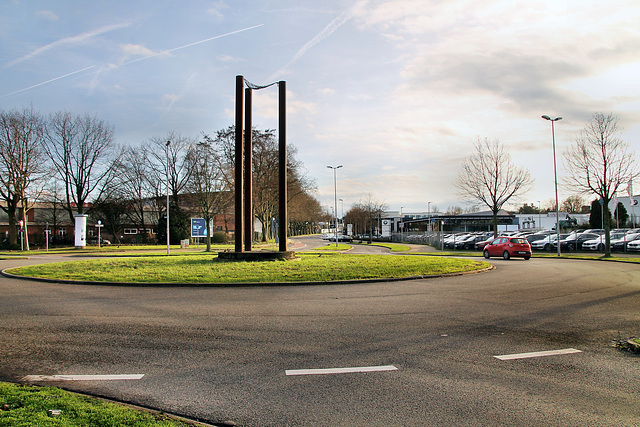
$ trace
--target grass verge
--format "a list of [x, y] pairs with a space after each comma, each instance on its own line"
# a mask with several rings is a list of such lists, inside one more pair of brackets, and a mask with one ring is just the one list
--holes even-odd
[[386, 255], [358, 255], [327, 252], [326, 254], [299, 254], [299, 261], [275, 262], [271, 261], [259, 262], [227, 262], [219, 260], [211, 254], [197, 254], [169, 256], [148, 256], [132, 258], [117, 258], [53, 263], [17, 268], [7, 270], [12, 274], [23, 276], [70, 280], [129, 283], [249, 283], [316, 282], [350, 280], [397, 278], [467, 272], [486, 268], [491, 265], [484, 261], [452, 258], [411, 256], [405, 255], [390, 256]]
[[399, 244], [391, 243], [377, 243], [379, 242], [371, 243], [366, 242], [364, 243], [359, 243], [363, 245], [376, 246], [387, 248], [392, 252], [406, 252], [412, 249], [408, 246]]
[[[166, 253], [167, 245], [113, 245], [104, 245], [99, 248], [96, 246], [87, 246], [82, 249], [77, 249], [73, 247], [60, 247], [52, 248], [47, 251], [43, 249], [32, 250], [28, 251], [0, 251], [0, 256], [7, 256], [11, 257], [18, 256], [40, 255], [79, 254], [89, 254], [93, 255], [100, 254], [109, 254], [125, 252], [137, 252], [148, 253], [153, 252]], [[212, 251], [220, 251], [232, 249], [234, 245], [226, 244], [212, 244]], [[193, 243], [188, 250], [195, 251], [205, 251], [206, 245], [201, 243], [197, 246]], [[179, 245], [170, 245], [170, 251], [180, 251], [181, 249]]]
[[315, 248], [310, 252], [323, 251], [344, 251], [349, 250], [353, 247], [350, 244], [338, 243], [337, 247], [335, 243], [330, 243], [325, 246]]
[[[160, 426], [175, 427], [201, 425], [176, 418], [165, 414], [142, 410], [50, 387], [40, 387], [0, 382], [0, 426], [112, 426]], [[49, 410], [60, 410], [59, 415], [51, 416]]]

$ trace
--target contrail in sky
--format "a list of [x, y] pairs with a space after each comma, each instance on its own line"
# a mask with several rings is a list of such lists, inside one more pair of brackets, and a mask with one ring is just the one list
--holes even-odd
[[[265, 24], [260, 24], [254, 26], [219, 35], [178, 47], [170, 49], [151, 55], [121, 64], [120, 66], [130, 64], [161, 55], [170, 53], [182, 49], [224, 37], [250, 30], [263, 26]], [[49, 49], [55, 45], [72, 40], [75, 41], [107, 31], [116, 27], [117, 26], [112, 26], [108, 27], [105, 27], [92, 33], [86, 33], [82, 35], [62, 40], [40, 48], [28, 55], [12, 62], [9, 65], [19, 62], [34, 56], [43, 51]], [[13, 95], [41, 86], [82, 72], [97, 66], [93, 65], [34, 85], [0, 96], [0, 98], [4, 98]]]
[[150, 55], [130, 61], [126, 62], [120, 65], [126, 65], [137, 62], [152, 58], [158, 56], [168, 54], [175, 51], [179, 50], [196, 45], [204, 43], [217, 39], [236, 34], [263, 26], [265, 24], [260, 24], [254, 26], [242, 29], [219, 35], [185, 45], [178, 47], [166, 50]]
[[68, 44], [74, 44], [81, 43], [89, 39], [107, 32], [126, 27], [130, 25], [129, 23], [124, 23], [120, 24], [115, 24], [102, 27], [90, 32], [86, 32], [79, 35], [58, 40], [35, 50], [24, 56], [7, 63], [4, 68], [10, 67], [16, 64], [34, 57], [40, 54], [58, 46]]
[[3, 98], [35, 88], [55, 81], [64, 78], [77, 74], [95, 67], [95, 65], [93, 65], [76, 71], [60, 76], [32, 86], [22, 89], [6, 94], [2, 96]]
[[345, 23], [354, 16], [354, 11], [357, 7], [366, 3], [368, 1], [364, 0], [355, 5], [355, 6], [344, 11], [330, 22], [328, 25], [304, 45], [300, 48], [289, 62], [266, 80], [269, 82], [276, 78], [292, 64], [300, 58], [311, 48], [331, 35]]

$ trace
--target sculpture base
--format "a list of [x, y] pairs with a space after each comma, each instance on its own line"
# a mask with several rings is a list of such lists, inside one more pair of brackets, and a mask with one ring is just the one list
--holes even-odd
[[253, 252], [218, 252], [218, 259], [233, 261], [265, 261], [288, 260], [292, 260], [296, 258], [294, 251], [280, 251], [276, 252], [266, 251], [259, 251]]

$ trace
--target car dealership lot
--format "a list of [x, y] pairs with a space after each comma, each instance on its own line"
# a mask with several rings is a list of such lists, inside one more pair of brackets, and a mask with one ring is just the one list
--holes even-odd
[[[146, 288], [42, 284], [1, 278], [0, 378], [14, 381], [29, 375], [143, 375], [139, 379], [65, 382], [63, 387], [103, 395], [214, 422], [233, 420], [240, 425], [631, 425], [637, 420], [637, 386], [630, 378], [637, 374], [637, 359], [609, 347], [609, 342], [622, 334], [637, 334], [637, 306], [640, 301], [640, 278], [637, 265], [535, 258], [530, 261], [491, 259], [496, 269], [487, 273], [428, 280], [376, 284], [237, 288]], [[498, 357], [542, 352], [545, 356], [498, 359]], [[304, 375], [290, 375], [286, 372], [311, 372]]]

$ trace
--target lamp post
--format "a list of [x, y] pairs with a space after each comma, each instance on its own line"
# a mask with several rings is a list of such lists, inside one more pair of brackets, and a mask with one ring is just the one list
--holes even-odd
[[541, 201], [538, 201], [539, 207], [539, 221], [538, 226], [541, 230], [542, 229], [541, 218]]
[[559, 204], [558, 200], [557, 179], [556, 159], [555, 140], [554, 122], [558, 121], [562, 119], [562, 117], [557, 117], [552, 119], [549, 115], [542, 115], [541, 117], [546, 120], [551, 121], [552, 133], [553, 152], [554, 166], [554, 179], [555, 191], [556, 213], [556, 222], [557, 244], [557, 255], [561, 257], [560, 231], [559, 228]]
[[431, 226], [430, 213], [430, 201], [428, 201], [428, 211], [427, 234], [427, 238], [429, 245], [431, 241], [430, 230]]
[[167, 208], [166, 217], [166, 233], [167, 255], [171, 254], [170, 253], [170, 247], [169, 214], [169, 190], [170, 186], [169, 177], [169, 149], [170, 141], [167, 141], [166, 146], [166, 167], [167, 189], [166, 210]]
[[98, 219], [96, 227], [98, 230], [98, 249], [102, 248], [101, 247], [101, 229], [103, 226], [103, 225], [100, 219], [99, 221]]
[[403, 212], [403, 208], [401, 205], [400, 212], [400, 221], [399, 225], [400, 231], [400, 242], [402, 242], [404, 237], [404, 231]]
[[335, 229], [336, 249], [338, 246], [338, 224], [337, 201], [337, 185], [336, 170], [343, 167], [343, 165], [339, 165], [334, 167], [332, 166], [327, 166], [327, 168], [333, 169], [334, 181], [334, 207], [335, 225]]

